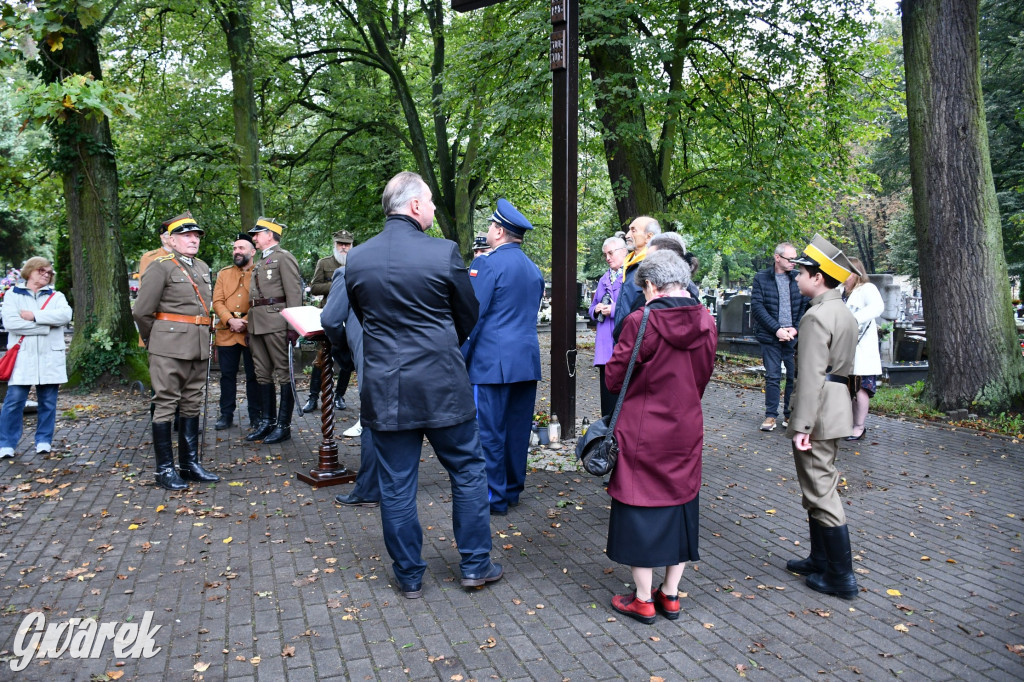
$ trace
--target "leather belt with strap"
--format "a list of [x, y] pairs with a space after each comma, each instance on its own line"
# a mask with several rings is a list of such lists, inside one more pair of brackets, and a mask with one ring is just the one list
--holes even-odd
[[828, 382], [837, 383], [845, 385], [848, 385], [849, 381], [848, 377], [839, 375], [832, 374], [826, 374], [825, 379]]
[[210, 326], [212, 317], [195, 315], [194, 316], [160, 312], [154, 313], [154, 318], [160, 320], [190, 324], [201, 326]]
[[282, 303], [286, 303], [286, 299], [282, 298], [262, 298], [258, 299], [254, 299], [250, 302], [251, 307], [256, 307], [272, 305]]

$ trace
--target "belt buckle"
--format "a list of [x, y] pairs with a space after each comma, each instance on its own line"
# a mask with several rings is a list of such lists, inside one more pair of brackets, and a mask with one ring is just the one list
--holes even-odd
[[202, 316], [197, 315], [196, 314], [194, 323], [198, 326], [202, 326], [201, 317]]

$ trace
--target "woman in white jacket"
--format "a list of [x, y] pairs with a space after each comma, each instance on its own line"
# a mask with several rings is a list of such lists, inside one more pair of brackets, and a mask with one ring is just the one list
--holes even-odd
[[8, 350], [22, 339], [0, 416], [0, 459], [12, 457], [23, 432], [23, 411], [30, 388], [36, 386], [38, 413], [35, 441], [37, 454], [50, 452], [54, 433], [59, 385], [67, 381], [64, 335], [64, 326], [71, 321], [72, 311], [63, 294], [55, 291], [52, 284], [54, 272], [51, 262], [41, 257], [32, 257], [21, 269], [22, 281], [3, 296], [2, 319], [8, 334]]
[[854, 380], [857, 391], [853, 401], [853, 434], [845, 439], [849, 441], [857, 441], [863, 438], [866, 430], [865, 421], [868, 412], [870, 399], [876, 391], [878, 375], [882, 374], [876, 319], [884, 312], [884, 302], [877, 288], [869, 281], [863, 265], [858, 258], [849, 258], [855, 270], [844, 283], [844, 296], [847, 306], [856, 318], [859, 325], [859, 336], [854, 363]]

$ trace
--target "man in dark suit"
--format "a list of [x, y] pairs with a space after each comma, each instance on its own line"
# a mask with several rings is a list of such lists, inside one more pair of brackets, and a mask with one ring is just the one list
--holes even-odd
[[765, 368], [765, 417], [759, 429], [763, 431], [773, 431], [777, 425], [782, 363], [786, 365], [786, 383], [783, 406], [784, 427], [788, 425], [791, 398], [795, 384], [796, 372], [795, 354], [797, 342], [796, 338], [800, 320], [807, 306], [807, 299], [801, 295], [796, 279], [793, 260], [797, 255], [795, 247], [791, 244], [784, 242], [777, 245], [774, 254], [774, 266], [757, 273], [753, 281], [751, 299], [751, 311], [755, 336], [760, 344]]
[[487, 465], [490, 510], [492, 514], [505, 515], [509, 506], [516, 506], [524, 488], [532, 417], [536, 398], [537, 381], [541, 378], [540, 352], [536, 326], [539, 307], [544, 290], [544, 279], [539, 269], [523, 252], [521, 246], [525, 233], [534, 226], [505, 199], [499, 199], [488, 229], [487, 242], [492, 251], [474, 260], [469, 274], [480, 308], [478, 321], [463, 349], [471, 381], [476, 391], [480, 439]]
[[420, 598], [425, 564], [421, 556], [422, 532], [417, 513], [416, 498], [422, 441], [425, 434], [451, 479], [454, 534], [461, 557], [461, 584], [465, 587], [478, 587], [502, 578], [502, 567], [490, 560], [491, 543], [485, 464], [479, 441], [472, 390], [459, 345], [467, 339], [478, 318], [478, 304], [456, 243], [423, 234], [432, 225], [435, 208], [430, 190], [418, 174], [403, 171], [389, 181], [381, 201], [387, 218], [382, 233], [350, 251], [345, 272], [349, 302], [363, 326], [364, 375], [359, 378], [362, 426], [371, 429], [378, 460], [383, 534], [400, 592], [407, 598]]

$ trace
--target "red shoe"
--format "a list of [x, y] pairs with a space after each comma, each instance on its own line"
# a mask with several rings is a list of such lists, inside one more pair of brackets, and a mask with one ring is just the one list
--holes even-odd
[[653, 601], [642, 601], [637, 599], [635, 593], [626, 595], [617, 595], [612, 598], [611, 605], [614, 610], [622, 614], [646, 624], [653, 624], [656, 619], [655, 605]]
[[678, 595], [674, 596], [666, 596], [659, 587], [653, 594], [654, 603], [657, 610], [670, 620], [675, 620], [679, 618], [680, 610], [680, 603]]

